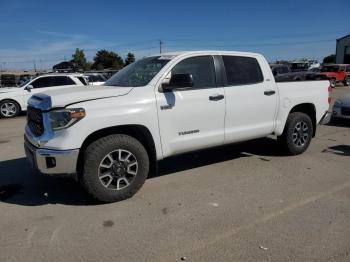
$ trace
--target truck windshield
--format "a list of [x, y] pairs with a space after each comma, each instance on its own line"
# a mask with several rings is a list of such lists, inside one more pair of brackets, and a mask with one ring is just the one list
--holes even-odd
[[153, 78], [171, 59], [171, 57], [154, 56], [156, 57], [149, 57], [141, 59], [135, 62], [124, 68], [111, 77], [104, 85], [107, 86], [113, 86], [134, 87], [138, 87], [147, 85]]

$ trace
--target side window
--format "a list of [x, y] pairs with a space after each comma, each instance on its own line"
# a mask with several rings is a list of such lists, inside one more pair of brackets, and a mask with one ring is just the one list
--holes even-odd
[[257, 60], [254, 58], [249, 57], [231, 56], [222, 56], [224, 63], [226, 71], [227, 81], [228, 85], [242, 85], [259, 83], [263, 81], [263, 77], [262, 72]]
[[282, 69], [282, 73], [286, 74], [286, 73], [290, 72], [289, 71], [287, 66], [283, 66]]
[[39, 78], [33, 81], [31, 84], [33, 87], [34, 88], [41, 88], [50, 86], [50, 77], [42, 77], [40, 78]]
[[350, 65], [347, 65], [346, 68], [346, 72], [350, 72]]
[[210, 56], [199, 56], [197, 57], [193, 57], [185, 59], [177, 64], [171, 71], [172, 75], [175, 74], [192, 74], [194, 84], [193, 88], [217, 87], [216, 86], [215, 70], [213, 58]]
[[283, 68], [279, 66], [277, 67], [275, 67], [274, 71], [279, 74], [283, 74], [284, 72], [283, 73]]
[[66, 76], [54, 76], [56, 77], [52, 77], [52, 81], [51, 86], [56, 86], [69, 85], [73, 85], [76, 83], [73, 80]]
[[87, 83], [84, 77], [80, 76], [81, 77], [77, 77], [80, 82], [84, 85], [87, 85]]

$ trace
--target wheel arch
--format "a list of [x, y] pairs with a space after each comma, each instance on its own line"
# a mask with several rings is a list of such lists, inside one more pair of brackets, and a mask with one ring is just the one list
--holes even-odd
[[110, 135], [117, 134], [123, 134], [128, 135], [138, 140], [145, 148], [148, 154], [150, 161], [150, 174], [155, 174], [157, 171], [157, 164], [156, 149], [153, 137], [149, 129], [142, 125], [136, 125], [126, 125], [114, 126], [101, 129], [94, 132], [89, 135], [84, 141], [80, 149], [78, 159], [78, 163], [77, 170], [79, 174], [82, 169], [83, 157], [85, 149], [93, 142], [100, 138]]
[[0, 103], [4, 102], [5, 101], [11, 101], [16, 103], [21, 111], [23, 111], [22, 106], [21, 108], [20, 101], [19, 103], [16, 99], [10, 98], [3, 98], [5, 99], [0, 99]]
[[20, 103], [15, 99], [11, 98], [5, 98], [0, 100], [0, 104], [5, 101], [10, 101], [16, 103], [19, 109], [19, 113], [18, 113], [19, 115], [22, 111], [23, 113], [23, 110]]

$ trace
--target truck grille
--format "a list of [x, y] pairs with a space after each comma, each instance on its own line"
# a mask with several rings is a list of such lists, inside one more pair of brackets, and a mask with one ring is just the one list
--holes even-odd
[[33, 134], [37, 136], [41, 136], [44, 132], [43, 119], [41, 110], [32, 107], [28, 107], [27, 110], [27, 123], [30, 129], [33, 133]]
[[342, 115], [350, 116], [350, 107], [342, 107], [341, 111]]

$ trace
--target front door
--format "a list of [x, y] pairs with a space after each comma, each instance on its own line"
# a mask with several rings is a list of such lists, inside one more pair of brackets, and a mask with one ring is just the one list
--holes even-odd
[[172, 68], [171, 74], [192, 74], [194, 84], [193, 87], [167, 92], [156, 91], [160, 131], [163, 153], [164, 157], [171, 155], [202, 148], [223, 144], [224, 140], [224, 128], [225, 106], [224, 90], [223, 87], [217, 87], [213, 56], [198, 56], [184, 59]]

